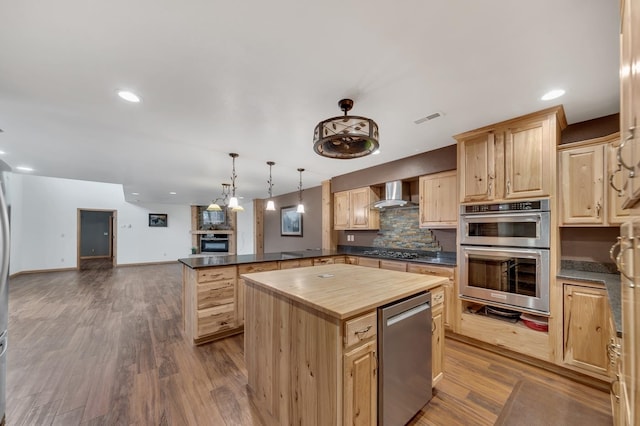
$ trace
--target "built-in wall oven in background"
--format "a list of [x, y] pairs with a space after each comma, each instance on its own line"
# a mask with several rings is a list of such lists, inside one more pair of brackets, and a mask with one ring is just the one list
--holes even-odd
[[225, 253], [229, 251], [229, 238], [228, 234], [206, 234], [201, 237], [200, 242], [200, 249], [201, 253]]
[[513, 202], [507, 203], [483, 204], [461, 206], [460, 217], [461, 242], [459, 255], [460, 269], [460, 296], [464, 299], [515, 307], [541, 313], [549, 313], [549, 294], [550, 272], [549, 260], [550, 234], [550, 212], [548, 199]]

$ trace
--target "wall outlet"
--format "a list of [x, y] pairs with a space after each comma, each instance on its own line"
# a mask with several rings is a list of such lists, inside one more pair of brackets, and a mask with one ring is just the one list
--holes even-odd
[[347, 237], [347, 241], [349, 242], [353, 242], [354, 240], [354, 235], [350, 234], [348, 234]]

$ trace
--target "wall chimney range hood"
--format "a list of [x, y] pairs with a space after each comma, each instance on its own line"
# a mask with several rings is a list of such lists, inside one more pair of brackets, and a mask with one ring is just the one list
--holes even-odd
[[399, 180], [388, 182], [385, 185], [385, 195], [384, 199], [374, 203], [372, 206], [379, 209], [393, 207], [401, 207], [411, 205], [413, 204], [409, 202], [408, 185]]

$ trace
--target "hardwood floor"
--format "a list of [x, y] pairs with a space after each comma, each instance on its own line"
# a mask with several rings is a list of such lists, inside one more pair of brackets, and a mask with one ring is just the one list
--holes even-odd
[[[247, 391], [242, 335], [199, 347], [188, 345], [181, 332], [181, 269], [176, 264], [21, 275], [10, 280], [7, 398], [7, 425], [257, 425], [266, 424], [250, 401]], [[417, 425], [492, 425], [496, 420], [515, 385], [523, 379], [539, 382], [605, 413], [610, 411], [607, 394], [545, 371], [451, 340], [446, 340], [445, 378], [439, 385], [433, 399], [410, 424]]]

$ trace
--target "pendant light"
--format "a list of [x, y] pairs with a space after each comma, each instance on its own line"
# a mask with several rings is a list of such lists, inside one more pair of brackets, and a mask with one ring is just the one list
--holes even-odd
[[212, 203], [207, 207], [206, 211], [221, 211], [222, 207], [218, 203], [218, 201], [221, 201], [223, 207], [226, 207], [227, 203], [227, 199], [229, 195], [230, 191], [230, 184], [226, 183], [222, 183], [222, 192], [221, 196], [212, 201]]
[[298, 171], [300, 176], [299, 181], [299, 185], [298, 189], [299, 193], [299, 204], [298, 204], [296, 212], [299, 213], [305, 213], [305, 208], [303, 203], [302, 192], [303, 192], [302, 185], [302, 172], [306, 169], [302, 168], [298, 168], [297, 171]]
[[343, 159], [359, 158], [370, 154], [376, 151], [379, 147], [379, 136], [377, 124], [372, 120], [368, 118], [360, 116], [348, 116], [347, 113], [352, 109], [354, 101], [350, 99], [341, 99], [338, 104], [340, 108], [344, 113], [344, 116], [337, 116], [322, 121], [315, 127], [313, 140], [314, 151], [318, 154], [325, 157]]
[[240, 155], [236, 153], [229, 153], [229, 155], [232, 159], [232, 169], [231, 182], [232, 180], [231, 189], [231, 197], [229, 201], [228, 207], [233, 211], [244, 211], [243, 207], [239, 205], [238, 199], [235, 193], [236, 187], [235, 183], [237, 176], [235, 170], [235, 159]]
[[267, 181], [268, 185], [268, 192], [269, 198], [267, 202], [267, 205], [265, 210], [270, 211], [275, 211], [275, 205], [273, 200], [272, 199], [272, 190], [273, 186], [272, 179], [272, 167], [276, 163], [272, 161], [266, 161], [269, 166], [269, 180]]

